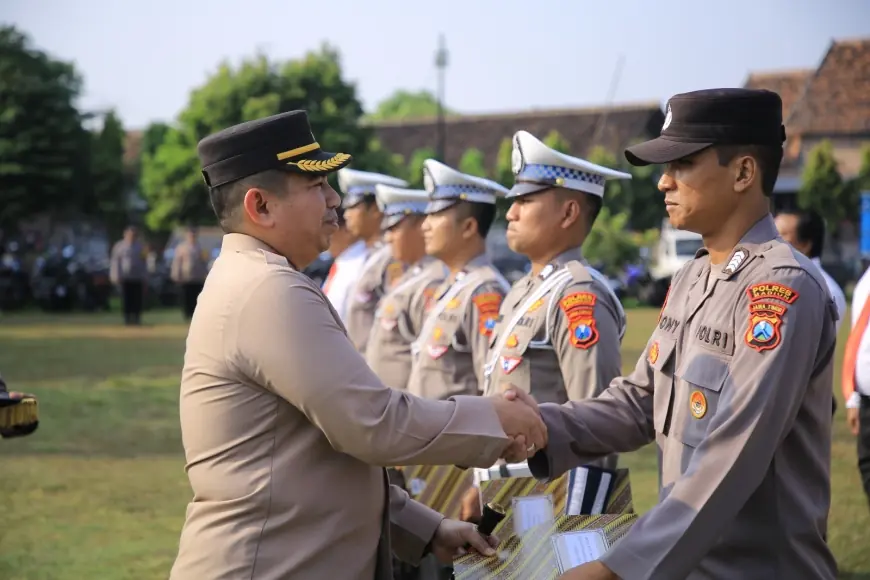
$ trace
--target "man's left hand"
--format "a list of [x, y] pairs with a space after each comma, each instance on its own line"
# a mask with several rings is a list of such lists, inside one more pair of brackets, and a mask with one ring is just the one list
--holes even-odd
[[487, 557], [496, 553], [494, 548], [498, 546], [499, 541], [494, 535], [486, 538], [479, 533], [473, 524], [445, 518], [437, 528], [432, 539], [431, 548], [432, 552], [441, 563], [452, 564], [454, 558], [466, 554], [466, 545]]
[[620, 580], [618, 576], [614, 573], [602, 563], [598, 561], [593, 561], [571, 569], [559, 576], [558, 580]]

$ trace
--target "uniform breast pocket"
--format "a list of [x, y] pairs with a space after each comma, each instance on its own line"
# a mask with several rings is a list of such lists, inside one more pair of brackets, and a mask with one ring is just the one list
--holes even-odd
[[683, 443], [691, 447], [697, 447], [707, 434], [712, 418], [716, 415], [722, 390], [729, 373], [729, 360], [722, 355], [701, 349], [696, 349], [688, 352], [684, 361], [680, 363], [676, 374], [679, 380], [674, 401], [675, 408], [673, 414], [671, 434]]

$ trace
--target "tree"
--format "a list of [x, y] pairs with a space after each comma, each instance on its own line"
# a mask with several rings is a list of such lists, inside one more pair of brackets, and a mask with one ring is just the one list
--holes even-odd
[[372, 131], [358, 124], [362, 111], [354, 85], [343, 80], [338, 51], [325, 44], [317, 51], [310, 52], [300, 59], [273, 63], [261, 53], [235, 67], [223, 62], [206, 83], [192, 92], [188, 103], [153, 154], [143, 158], [141, 191], [149, 203], [148, 226], [164, 232], [180, 222], [215, 223], [196, 154], [197, 142], [209, 134], [239, 123], [282, 112], [300, 109], [307, 110], [312, 129], [320, 144], [329, 150], [354, 154], [354, 168], [364, 169], [388, 161], [380, 150], [368, 155], [367, 148], [371, 143]]
[[[857, 214], [857, 201], [848, 199], [852, 197], [839, 172], [830, 141], [824, 140], [810, 151], [802, 176], [802, 183], [797, 195], [799, 206], [805, 209], [816, 210], [829, 224], [837, 224], [844, 220], [853, 220]], [[833, 227], [832, 233], [836, 238], [837, 228]]]
[[406, 171], [405, 179], [409, 182], [411, 188], [419, 189], [423, 189], [423, 164], [426, 159], [434, 159], [437, 154], [432, 147], [426, 147], [426, 148], [415, 150], [412, 155]]
[[0, 28], [0, 189], [2, 196], [0, 207], [0, 227], [14, 228], [21, 219], [45, 212], [57, 214], [69, 207], [82, 207], [80, 196], [85, 189], [89, 171], [88, 163], [89, 135], [82, 125], [83, 118], [74, 104], [81, 91], [81, 80], [72, 64], [53, 59], [44, 52], [33, 47], [29, 38], [10, 25]]
[[511, 187], [514, 181], [514, 176], [512, 166], [512, 161], [513, 143], [511, 138], [504, 138], [501, 143], [497, 153], [495, 173], [495, 180], [506, 187]]
[[557, 130], [553, 130], [543, 139], [543, 143], [550, 148], [562, 153], [570, 154], [570, 144]]
[[460, 160], [458, 169], [463, 173], [470, 175], [486, 178], [487, 174], [484, 155], [478, 148], [472, 148], [465, 151]]
[[[430, 92], [425, 90], [414, 92], [403, 90], [398, 90], [389, 97], [379, 103], [374, 112], [366, 116], [366, 119], [375, 121], [386, 120], [405, 120], [436, 117], [438, 110], [437, 98]], [[456, 113], [444, 107], [444, 115], [452, 115]]]
[[604, 198], [604, 207], [608, 208], [613, 215], [623, 213], [628, 216], [628, 224], [631, 229], [639, 231], [659, 227], [665, 214], [662, 198], [657, 189], [655, 166], [634, 167], [624, 162], [620, 165], [613, 154], [599, 146], [590, 151], [588, 160], [602, 166], [626, 172], [632, 175], [632, 179], [611, 179], [606, 182]]
[[640, 252], [640, 241], [644, 238], [627, 235], [629, 226], [627, 213], [620, 213], [612, 214], [608, 208], [602, 208], [583, 246], [583, 254], [593, 266], [600, 268], [607, 274], [616, 275], [625, 264], [634, 262], [638, 259]]
[[104, 117], [101, 129], [92, 133], [90, 163], [91, 173], [90, 188], [86, 195], [90, 202], [85, 205], [92, 215], [99, 216], [112, 235], [119, 233], [127, 218], [127, 202], [126, 195], [131, 185], [131, 181], [124, 165], [124, 148], [125, 134], [122, 124], [114, 111], [109, 111]]

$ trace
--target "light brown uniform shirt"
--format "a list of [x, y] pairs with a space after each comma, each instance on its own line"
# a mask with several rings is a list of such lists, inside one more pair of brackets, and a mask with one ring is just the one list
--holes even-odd
[[456, 394], [478, 395], [482, 392], [487, 349], [501, 303], [510, 286], [492, 264], [485, 253], [473, 259], [454, 279], [447, 279], [436, 291], [436, 301], [428, 312], [417, 340], [412, 347], [413, 362], [408, 389], [416, 395], [432, 399], [443, 399]]
[[139, 240], [130, 243], [122, 239], [113, 246], [110, 258], [110, 280], [115, 284], [126, 282], [143, 281], [147, 278], [147, 257], [144, 245]]
[[346, 319], [348, 335], [358, 351], [364, 355], [374, 321], [376, 308], [380, 300], [386, 293], [389, 288], [396, 269], [403, 269], [402, 265], [393, 258], [391, 250], [388, 245], [379, 244], [371, 250], [369, 255], [363, 265], [358, 281], [349, 293]]
[[427, 257], [405, 273], [380, 301], [366, 351], [366, 360], [371, 368], [388, 387], [405, 390], [407, 388], [412, 362], [411, 346], [421, 330], [427, 307], [440, 283], [445, 279], [449, 272], [444, 264], [433, 258]]
[[332, 578], [391, 580], [390, 547], [402, 559], [416, 563], [442, 517], [388, 484], [383, 466], [417, 464], [491, 465], [508, 442], [489, 400], [463, 396], [447, 401], [428, 401], [383, 386], [350, 342], [336, 312], [316, 285], [263, 243], [244, 234], [225, 235], [221, 253], [208, 276], [189, 329], [181, 386], [180, 415], [187, 471], [195, 497], [188, 506], [172, 580], [282, 580]]
[[606, 453], [631, 451], [655, 440], [660, 458], [660, 500], [602, 560], [622, 579], [654, 579], [827, 580], [836, 578], [836, 564], [826, 542], [830, 494], [832, 361], [835, 344], [836, 308], [816, 267], [778, 237], [772, 218], [766, 216], [747, 232], [726, 263], [712, 266], [704, 249], [675, 276], [657, 326], [632, 375], [617, 378], [605, 393], [593, 400], [540, 407], [549, 432], [549, 446], [529, 461], [536, 477], [551, 478], [584, 461]]
[[[574, 248], [558, 256], [537, 275], [530, 274], [515, 283], [503, 302], [491, 340], [485, 370], [485, 394], [492, 395], [501, 392], [502, 385], [508, 383], [529, 393], [540, 403], [562, 403], [596, 397], [605, 390], [613, 379], [621, 374], [620, 344], [625, 328], [625, 316], [622, 306], [601, 275], [585, 265], [580, 248]], [[607, 468], [616, 468], [616, 454], [592, 463]]]
[[196, 244], [192, 244], [187, 241], [182, 241], [176, 247], [171, 265], [170, 276], [173, 281], [177, 283], [190, 283], [203, 282], [208, 272], [208, 262], [209, 258], [208, 253]]

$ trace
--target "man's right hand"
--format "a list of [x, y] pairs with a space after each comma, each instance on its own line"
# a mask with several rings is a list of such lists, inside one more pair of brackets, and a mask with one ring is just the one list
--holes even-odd
[[859, 432], [859, 417], [858, 408], [846, 408], [846, 418], [847, 424], [851, 432], [855, 436], [857, 436]]
[[[538, 411], [537, 404], [530, 396], [524, 393], [520, 394], [516, 392], [509, 396], [506, 390], [505, 394], [493, 396], [491, 399], [504, 431], [514, 442], [507, 448], [511, 456], [508, 460], [515, 461], [523, 461], [547, 445], [547, 431]], [[512, 391], [519, 390], [508, 387]]]

